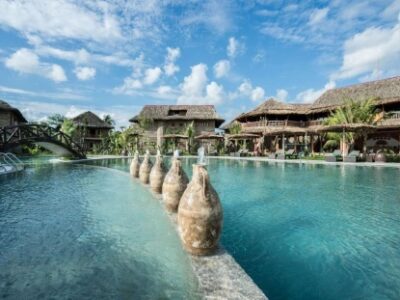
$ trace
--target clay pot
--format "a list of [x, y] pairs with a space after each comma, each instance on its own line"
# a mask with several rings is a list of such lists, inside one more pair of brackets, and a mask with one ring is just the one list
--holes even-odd
[[149, 183], [149, 178], [152, 166], [152, 164], [150, 160], [149, 155], [147, 152], [140, 166], [139, 173], [139, 178], [142, 183], [147, 184]]
[[155, 163], [151, 170], [149, 178], [150, 184], [151, 189], [155, 192], [157, 193], [161, 193], [165, 175], [165, 170], [162, 158], [162, 156], [158, 155], [157, 155]]
[[217, 249], [222, 227], [222, 210], [219, 198], [216, 192], [210, 183], [208, 173], [204, 165], [193, 165], [193, 176], [181, 198], [178, 209], [178, 227], [180, 236], [184, 246], [189, 253], [196, 255], [206, 255], [211, 254]]
[[130, 169], [130, 174], [134, 177], [138, 178], [139, 176], [139, 170], [140, 166], [139, 157], [138, 153], [136, 152], [132, 161], [131, 160]]
[[182, 163], [180, 159], [174, 158], [172, 161], [171, 167], [167, 174], [166, 174], [162, 188], [162, 192], [164, 204], [166, 208], [169, 212], [176, 212], [178, 208], [179, 203], [182, 196], [187, 187], [188, 182], [188, 178], [186, 174], [182, 168]]

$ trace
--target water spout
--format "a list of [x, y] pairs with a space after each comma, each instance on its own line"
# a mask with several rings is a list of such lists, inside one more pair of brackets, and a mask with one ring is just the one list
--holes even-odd
[[179, 150], [175, 150], [173, 156], [175, 159], [178, 159], [180, 155], [179, 154]]
[[161, 152], [160, 149], [157, 149], [157, 156], [161, 156]]
[[150, 155], [150, 153], [148, 149], [147, 149], [145, 153], [146, 155]]
[[198, 157], [197, 164], [202, 165], [206, 165], [205, 149], [203, 146], [198, 149]]

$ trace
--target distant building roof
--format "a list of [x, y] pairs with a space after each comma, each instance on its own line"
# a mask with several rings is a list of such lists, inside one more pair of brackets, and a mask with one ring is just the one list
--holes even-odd
[[270, 98], [249, 112], [239, 115], [236, 119], [240, 120], [240, 119], [254, 116], [272, 114], [277, 115], [300, 114], [306, 114], [308, 110], [311, 106], [310, 104], [302, 104], [284, 103], [276, 100], [272, 98]]
[[267, 100], [249, 112], [237, 116], [235, 120], [243, 120], [248, 117], [262, 116], [270, 114], [273, 115], [285, 115], [296, 114], [304, 115], [329, 111], [334, 109], [344, 104], [346, 100], [351, 99], [355, 101], [365, 101], [371, 99], [375, 100], [377, 104], [385, 104], [389, 103], [400, 102], [400, 76], [358, 84], [345, 87], [332, 89], [325, 92], [312, 104], [284, 103], [271, 98]]
[[345, 87], [332, 89], [327, 91], [318, 98], [313, 104], [310, 110], [310, 113], [336, 107], [342, 105], [347, 100], [351, 99], [355, 101], [365, 101], [371, 99], [375, 100], [377, 103], [382, 104], [400, 101], [400, 76], [379, 80], [352, 85]]
[[17, 116], [20, 122], [25, 123], [27, 123], [27, 121], [20, 111], [16, 108], [13, 107], [6, 102], [2, 100], [0, 100], [0, 111], [10, 111], [14, 112]]
[[114, 128], [113, 126], [107, 123], [95, 114], [89, 111], [87, 111], [73, 118], [72, 121], [78, 126], [96, 128], [106, 128], [110, 129]]
[[216, 121], [216, 126], [219, 127], [224, 121], [217, 113], [213, 105], [145, 105], [139, 114], [128, 121], [133, 122], [138, 122], [142, 118], [148, 118], [154, 120], [212, 120]]

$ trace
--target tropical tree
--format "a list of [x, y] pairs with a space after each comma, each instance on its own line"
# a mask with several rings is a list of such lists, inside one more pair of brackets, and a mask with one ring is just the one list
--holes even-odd
[[195, 131], [194, 122], [192, 122], [188, 124], [185, 129], [185, 134], [188, 138], [188, 152], [191, 153], [191, 148], [193, 144], [195, 133]]
[[242, 126], [240, 122], [236, 121], [234, 121], [230, 127], [229, 130], [231, 134], [237, 134], [241, 133], [242, 129]]
[[[346, 100], [344, 105], [333, 112], [331, 114], [326, 121], [324, 125], [336, 125], [355, 124], [359, 124], [374, 125], [382, 119], [383, 115], [378, 113], [374, 104], [374, 100], [370, 99], [365, 101], [355, 101], [351, 99]], [[362, 131], [353, 133], [351, 132], [347, 132], [344, 137], [347, 143], [353, 145], [356, 139], [362, 138], [364, 142], [364, 152], [365, 152], [367, 136], [369, 131], [363, 130]], [[328, 133], [328, 139], [327, 144], [334, 144], [332, 140], [338, 143], [341, 139], [341, 135], [336, 133]]]
[[54, 114], [47, 117], [47, 121], [46, 123], [51, 127], [57, 130], [60, 130], [66, 118], [66, 117], [60, 114]]
[[114, 126], [115, 124], [115, 120], [111, 117], [112, 116], [108, 114], [104, 116], [103, 119], [104, 122], [111, 126]]
[[64, 120], [60, 128], [60, 132], [61, 131], [66, 134], [72, 137], [75, 133], [77, 129], [76, 125], [74, 124], [72, 120], [68, 119], [64, 119]]

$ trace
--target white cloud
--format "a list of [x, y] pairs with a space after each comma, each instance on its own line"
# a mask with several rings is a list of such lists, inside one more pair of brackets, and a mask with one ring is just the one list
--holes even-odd
[[164, 70], [164, 71], [167, 76], [171, 76], [178, 72], [181, 69], [175, 63], [178, 58], [179, 58], [181, 53], [179, 48], [172, 48], [168, 47], [167, 49], [167, 53], [165, 61]]
[[11, 69], [20, 73], [29, 74], [34, 74], [42, 76], [50, 79], [56, 82], [62, 82], [68, 80], [62, 67], [56, 64], [52, 64], [40, 62], [39, 58], [35, 53], [30, 50], [25, 48], [21, 48], [14, 53], [8, 58], [4, 61], [7, 68]]
[[0, 93], [3, 93], [9, 95], [11, 94], [16, 95], [20, 95], [36, 97], [41, 99], [45, 98], [59, 100], [85, 101], [89, 100], [89, 98], [85, 96], [74, 91], [69, 90], [67, 89], [63, 89], [57, 92], [50, 93], [50, 92], [37, 91], [33, 91], [24, 89], [14, 88], [15, 87], [0, 86]]
[[243, 53], [245, 49], [245, 45], [234, 37], [230, 37], [228, 42], [227, 49], [227, 53], [228, 57], [233, 58]]
[[199, 64], [191, 67], [191, 74], [185, 77], [181, 86], [181, 94], [178, 98], [177, 104], [218, 104], [222, 102], [224, 98], [224, 91], [223, 87], [215, 82], [214, 81], [208, 84], [207, 71], [208, 67], [204, 64]]
[[287, 99], [288, 95], [288, 91], [284, 89], [278, 89], [276, 94], [276, 98], [279, 100], [283, 101], [284, 103]]
[[332, 79], [344, 79], [351, 78], [369, 73], [377, 72], [378, 69], [390, 73], [398, 73], [400, 70], [400, 61], [399, 57], [400, 49], [400, 22], [391, 28], [371, 27], [347, 40], [344, 45], [343, 61], [339, 71], [331, 75]]
[[75, 74], [78, 79], [84, 81], [89, 80], [94, 78], [96, 74], [96, 70], [95, 68], [87, 67], [76, 67], [74, 71]]
[[216, 78], [221, 78], [227, 76], [230, 70], [230, 62], [227, 60], [220, 60], [215, 64], [213, 68], [214, 70], [214, 74]]
[[216, 82], [212, 81], [211, 83], [206, 86], [206, 95], [204, 103], [214, 104], [218, 104], [222, 102], [224, 98], [224, 90], [222, 85], [218, 85]]
[[297, 94], [296, 98], [297, 102], [310, 103], [314, 101], [319, 97], [325, 92], [336, 87], [336, 83], [333, 81], [329, 81], [324, 87], [318, 90], [310, 89], [308, 89]]
[[199, 64], [191, 67], [191, 74], [185, 77], [181, 86], [182, 94], [180, 98], [181, 100], [188, 99], [202, 98], [203, 96], [204, 89], [207, 83], [208, 79], [206, 74], [207, 70], [207, 66], [204, 64]]
[[[213, 33], [222, 34], [230, 30], [233, 26], [232, 18], [231, 14], [233, 3], [233, 1], [225, 0], [210, 0], [208, 1], [198, 1], [198, 5], [191, 5], [189, 10], [181, 20], [180, 24], [187, 26], [193, 26], [198, 28], [198, 25], [203, 25]], [[183, 4], [192, 3], [189, 1], [182, 1]]]
[[327, 7], [325, 8], [319, 9], [315, 9], [310, 15], [308, 24], [311, 26], [315, 26], [321, 23], [327, 17], [329, 10], [329, 8]]
[[8, 13], [0, 13], [0, 24], [13, 28], [25, 34], [31, 33], [35, 33], [47, 38], [64, 38], [79, 39], [98, 42], [107, 42], [121, 39], [122, 37], [120, 26], [116, 17], [108, 12], [106, 7], [99, 6], [91, 8], [87, 6], [65, 0], [51, 1], [32, 1], [15, 0], [11, 1], [0, 1], [0, 11]]
[[238, 89], [241, 94], [246, 95], [251, 95], [252, 91], [253, 87], [252, 89], [252, 84], [248, 81], [244, 81], [239, 87]]
[[299, 34], [296, 29], [292, 28], [285, 28], [278, 25], [274, 23], [265, 23], [263, 27], [260, 31], [264, 34], [281, 40], [298, 43], [304, 41], [304, 37]]
[[149, 85], [153, 84], [158, 81], [162, 73], [162, 72], [161, 68], [157, 67], [153, 67], [155, 68], [149, 68], [145, 70], [145, 76], [143, 80], [143, 83], [147, 85]]
[[251, 100], [255, 102], [261, 101], [263, 100], [265, 96], [265, 92], [263, 88], [260, 87], [256, 87], [256, 88], [252, 90], [251, 96]]
[[230, 94], [230, 97], [233, 101], [233, 99], [242, 98], [247, 98], [254, 102], [258, 102], [264, 100], [265, 96], [265, 91], [262, 87], [258, 86], [253, 88], [253, 86], [249, 80], [244, 80], [239, 86], [236, 92]]

